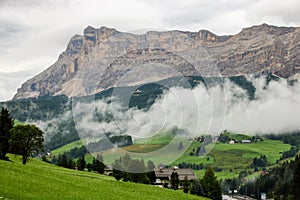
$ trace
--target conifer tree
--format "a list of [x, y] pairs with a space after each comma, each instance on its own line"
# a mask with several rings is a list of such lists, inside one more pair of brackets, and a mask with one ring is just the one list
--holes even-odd
[[6, 154], [8, 151], [9, 147], [9, 143], [10, 135], [11, 137], [10, 131], [13, 127], [13, 120], [8, 110], [9, 109], [3, 108], [1, 109], [0, 118], [0, 159], [6, 159]]
[[208, 167], [203, 178], [202, 180], [201, 178], [201, 183], [203, 187], [205, 195], [205, 196], [214, 200], [222, 200], [222, 192], [220, 184], [217, 178], [214, 174], [214, 172], [211, 167]]

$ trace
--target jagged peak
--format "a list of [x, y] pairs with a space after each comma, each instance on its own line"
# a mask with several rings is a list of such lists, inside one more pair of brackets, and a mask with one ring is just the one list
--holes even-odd
[[202, 33], [209, 34], [216, 36], [217, 36], [217, 35], [208, 30], [202, 29], [198, 31], [198, 33]]
[[111, 28], [106, 26], [101, 26], [100, 29], [100, 31], [118, 31], [114, 28]]
[[98, 31], [102, 32], [113, 31], [118, 31], [114, 28], [112, 28], [105, 26], [101, 26], [100, 28], [96, 28], [90, 25], [89, 25], [85, 28], [84, 29], [84, 33], [87, 32], [91, 32]]
[[246, 28], [243, 28], [241, 32], [239, 33], [252, 32], [265, 32], [271, 34], [279, 35], [286, 34], [293, 31], [295, 28], [296, 27], [291, 27], [279, 26], [271, 25], [265, 23], [258, 25], [254, 25], [250, 27]]
[[84, 27], [84, 32], [87, 31], [92, 30], [96, 30], [96, 28], [92, 27], [94, 26], [88, 25], [85, 29]]
[[74, 34], [76, 35], [72, 36], [72, 39], [71, 37], [70, 41], [80, 39], [82, 38], [82, 35], [78, 34]]

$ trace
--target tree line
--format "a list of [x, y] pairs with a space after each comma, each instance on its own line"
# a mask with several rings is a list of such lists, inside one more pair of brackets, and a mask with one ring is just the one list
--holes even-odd
[[[74, 169], [82, 171], [86, 168], [89, 172], [93, 172], [92, 171], [100, 174], [104, 174], [106, 165], [105, 166], [102, 154], [97, 154], [95, 158], [94, 156], [93, 159], [92, 163], [87, 163], [85, 159], [84, 155], [80, 156], [75, 162], [74, 159], [67, 153], [62, 153], [64, 154], [60, 154], [56, 157], [57, 156], [52, 156], [51, 163], [65, 168]], [[48, 160], [43, 160], [46, 161]]]

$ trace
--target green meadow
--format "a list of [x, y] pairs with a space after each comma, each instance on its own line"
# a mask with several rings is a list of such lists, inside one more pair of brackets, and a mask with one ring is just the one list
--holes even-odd
[[[209, 165], [216, 169], [220, 169], [221, 171], [216, 170], [216, 176], [220, 179], [236, 177], [242, 171], [252, 172], [253, 170], [250, 166], [254, 157], [258, 157], [265, 154], [270, 165], [275, 164], [280, 157], [282, 152], [289, 150], [291, 146], [289, 144], [285, 144], [280, 141], [267, 139], [255, 143], [245, 144], [238, 143], [234, 144], [223, 143], [217, 142], [208, 153], [205, 157], [194, 156], [190, 156], [190, 152], [194, 151], [203, 144], [199, 142], [192, 142], [191, 144], [183, 154], [176, 158], [176, 153], [172, 152], [168, 152], [167, 154], [163, 155], [156, 154], [155, 151], [158, 150], [170, 142], [172, 139], [171, 135], [167, 135], [160, 134], [149, 139], [136, 140], [132, 145], [116, 149], [112, 149], [102, 152], [105, 164], [112, 164], [115, 160], [131, 151], [133, 159], [143, 159], [146, 163], [149, 159], [156, 164], [164, 164], [177, 165], [180, 163], [200, 164]], [[59, 152], [61, 153], [82, 144], [80, 141], [76, 141], [53, 151], [55, 153]], [[87, 162], [92, 162], [92, 157], [97, 155], [95, 154], [86, 154], [85, 158]], [[204, 170], [194, 170], [195, 174], [200, 178], [204, 175]], [[247, 139], [250, 137], [241, 134], [237, 134], [235, 139]], [[150, 154], [147, 152], [153, 152]]]
[[72, 170], [63, 168], [50, 164], [44, 162], [38, 159], [32, 159], [25, 165], [21, 165], [21, 160], [19, 156], [9, 155], [10, 161], [6, 161], [0, 160], [0, 172], [1, 176], [0, 185], [0, 199], [52, 199], [86, 199], [84, 200], [93, 199], [107, 200], [124, 199], [145, 199], [149, 200], [164, 199], [206, 199], [194, 195], [186, 194], [181, 190], [176, 191], [169, 189], [160, 188], [155, 186], [139, 184], [127, 182], [121, 182], [117, 181], [112, 177], [88, 172]]

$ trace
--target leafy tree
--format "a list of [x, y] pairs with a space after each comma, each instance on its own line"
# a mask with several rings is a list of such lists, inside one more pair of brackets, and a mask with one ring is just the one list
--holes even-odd
[[82, 156], [77, 160], [76, 165], [78, 170], [84, 170], [86, 163], [84, 156]]
[[34, 151], [38, 151], [38, 150], [43, 148], [43, 144], [44, 140], [42, 131], [34, 125], [18, 125], [11, 129], [11, 137], [9, 141], [11, 151], [16, 154], [18, 154], [22, 156], [22, 163], [25, 164], [29, 158], [30, 154]]
[[3, 108], [1, 109], [0, 118], [0, 159], [6, 159], [6, 153], [7, 153], [9, 148], [10, 130], [11, 129], [13, 128], [13, 120], [8, 110], [9, 109]]
[[180, 182], [179, 179], [178, 173], [175, 171], [171, 174], [171, 181], [170, 179], [171, 187], [172, 189], [177, 190]]
[[190, 181], [188, 179], [186, 175], [184, 178], [183, 186], [184, 190], [184, 193], [188, 193], [190, 185]]
[[214, 172], [211, 167], [208, 167], [203, 178], [202, 180], [201, 178], [201, 183], [203, 187], [205, 195], [206, 196], [214, 200], [222, 200], [222, 193], [220, 184], [217, 178], [214, 174]]
[[267, 159], [265, 155], [261, 155], [260, 158], [254, 157], [256, 158], [253, 158], [252, 166], [253, 168], [258, 167], [266, 167], [268, 164]]
[[199, 180], [196, 180], [193, 184], [191, 188], [190, 193], [196, 195], [200, 196], [204, 196], [204, 193], [203, 188]]

